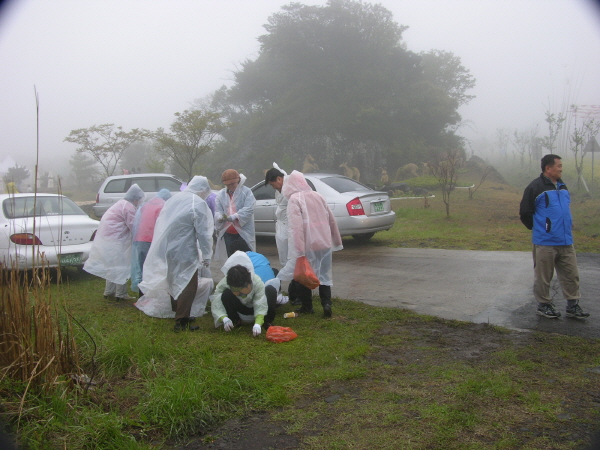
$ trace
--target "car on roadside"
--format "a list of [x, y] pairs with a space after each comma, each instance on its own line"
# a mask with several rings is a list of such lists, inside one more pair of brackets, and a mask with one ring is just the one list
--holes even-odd
[[18, 193], [20, 194], [0, 194], [0, 267], [22, 270], [44, 267], [73, 266], [81, 267], [88, 258], [94, 237], [99, 225], [99, 221], [92, 219], [76, 204], [64, 195], [48, 194]]
[[[395, 212], [391, 210], [390, 198], [387, 193], [374, 190], [350, 178], [336, 174], [314, 173], [306, 173], [305, 177], [310, 187], [324, 197], [333, 213], [341, 235], [346, 236], [350, 235], [357, 240], [369, 240], [376, 232], [388, 230], [393, 226], [396, 218]], [[256, 203], [254, 212], [255, 232], [257, 236], [275, 236], [275, 212], [276, 206], [274, 189], [269, 185], [265, 186], [263, 181], [251, 188], [256, 199]]]
[[92, 208], [94, 215], [100, 217], [115, 203], [124, 198], [125, 194], [132, 184], [137, 184], [145, 192], [145, 202], [155, 196], [158, 191], [165, 188], [169, 190], [173, 194], [180, 192], [183, 182], [174, 176], [169, 174], [153, 173], [145, 173], [143, 174], [134, 174], [111, 176], [105, 179], [99, 189], [96, 198], [96, 203]]

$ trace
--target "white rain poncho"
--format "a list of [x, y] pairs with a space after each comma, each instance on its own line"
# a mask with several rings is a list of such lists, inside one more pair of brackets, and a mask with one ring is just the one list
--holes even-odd
[[[170, 297], [166, 290], [157, 290], [146, 293], [133, 304], [148, 316], [159, 318], [175, 318], [175, 313], [172, 309]], [[214, 285], [212, 278], [202, 278], [198, 277], [198, 285], [195, 297], [191, 307], [190, 317], [200, 317], [204, 315], [206, 311], [206, 306], [209, 296], [213, 289]]]
[[280, 280], [287, 281], [292, 279], [297, 257], [306, 256], [322, 285], [332, 286], [332, 252], [343, 249], [342, 240], [333, 214], [324, 198], [319, 194], [311, 189], [302, 173], [294, 170], [286, 179], [281, 192], [288, 200], [287, 214], [288, 220], [288, 260], [277, 276]]
[[[276, 231], [275, 236], [276, 240], [276, 244], [278, 251], [279, 261], [282, 267], [286, 264], [288, 257], [288, 226], [287, 211], [288, 199], [283, 194], [276, 190], [275, 191], [275, 198], [277, 206], [275, 211], [276, 223]], [[287, 173], [280, 168], [275, 162], [272, 166], [280, 171], [284, 174], [284, 185], [287, 178], [288, 178]]]
[[89, 257], [84, 266], [84, 270], [92, 274], [103, 278], [116, 284], [123, 285], [130, 278], [131, 260], [131, 251], [133, 236], [132, 230], [136, 211], [136, 205], [144, 199], [145, 194], [138, 185], [134, 184], [129, 189], [123, 199], [118, 201], [108, 209], [101, 219], [90, 253]]
[[212, 237], [214, 226], [212, 215], [208, 206], [204, 200], [211, 192], [207, 177], [195, 176], [184, 190], [166, 202], [157, 220], [152, 243], [144, 264], [143, 273], [143, 281], [138, 285], [144, 293], [156, 290], [166, 290], [173, 298], [177, 299], [203, 261], [212, 258]]
[[142, 279], [142, 271], [144, 262], [153, 238], [154, 229], [158, 216], [166, 201], [172, 196], [168, 189], [161, 189], [155, 196], [139, 207], [136, 213], [133, 228], [133, 239], [131, 269], [131, 290], [138, 293], [138, 284]]
[[211, 310], [216, 328], [223, 324], [218, 320], [224, 316], [228, 316], [221, 299], [222, 293], [228, 288], [226, 275], [230, 268], [237, 265], [241, 265], [250, 271], [253, 285], [252, 290], [245, 297], [237, 296], [242, 304], [248, 307], [254, 308], [254, 316], [239, 314], [241, 320], [245, 323], [251, 323], [255, 321], [255, 317], [259, 315], [263, 316], [267, 314], [268, 310], [268, 305], [265, 293], [265, 285], [260, 278], [254, 271], [253, 265], [248, 255], [244, 252], [240, 251], [236, 251], [227, 260], [221, 269], [225, 277], [217, 284], [214, 294], [210, 296], [211, 304]]
[[[218, 235], [215, 251], [215, 261], [225, 261], [227, 258], [227, 254], [223, 235], [232, 224], [240, 235], [246, 242], [252, 251], [255, 251], [255, 239], [254, 208], [256, 202], [251, 190], [244, 185], [246, 178], [243, 174], [239, 174], [240, 181], [233, 194], [231, 200], [226, 188], [221, 189], [217, 195], [215, 207], [215, 225]], [[235, 220], [232, 222], [221, 220], [223, 215], [230, 216], [234, 216]]]

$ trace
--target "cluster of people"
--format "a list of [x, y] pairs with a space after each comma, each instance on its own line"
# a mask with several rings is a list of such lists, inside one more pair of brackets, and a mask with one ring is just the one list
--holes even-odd
[[[136, 306], [151, 316], [175, 318], [174, 331], [197, 330], [193, 316], [203, 314], [209, 298], [215, 325], [227, 331], [248, 322], [253, 323], [253, 335], [258, 336], [274, 322], [276, 305], [287, 300], [281, 293], [282, 282], [289, 282], [288, 291], [290, 300], [299, 307], [296, 312], [304, 314], [315, 313], [312, 304], [312, 290], [293, 280], [296, 262], [302, 255], [307, 258], [320, 282], [319, 291], [324, 317], [331, 317], [332, 252], [342, 248], [341, 237], [332, 213], [323, 197], [311, 189], [301, 172], [293, 171], [289, 176], [275, 165], [265, 175], [265, 185], [271, 184], [276, 192], [276, 238], [281, 270], [272, 268], [267, 258], [256, 252], [254, 221], [255, 198], [245, 183], [247, 177], [230, 168], [222, 173], [223, 188], [216, 194], [212, 192], [207, 177], [195, 176], [179, 194], [175, 195], [164, 189], [144, 204], [145, 193], [135, 184], [131, 186], [123, 199], [115, 203], [102, 217], [89, 257], [84, 266], [85, 270], [106, 280], [104, 298], [120, 301], [134, 299], [128, 295], [127, 279], [131, 278], [131, 290], [140, 294]], [[210, 267], [212, 261], [223, 262], [221, 270], [224, 276], [214, 289]]]

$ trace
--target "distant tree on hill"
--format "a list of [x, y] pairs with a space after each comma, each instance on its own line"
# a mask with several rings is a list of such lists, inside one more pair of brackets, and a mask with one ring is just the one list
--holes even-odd
[[30, 171], [24, 166], [20, 166], [17, 164], [14, 165], [16, 166], [8, 168], [7, 173], [3, 176], [3, 180], [6, 185], [12, 182], [20, 192], [22, 189], [22, 182], [27, 179], [30, 175]]

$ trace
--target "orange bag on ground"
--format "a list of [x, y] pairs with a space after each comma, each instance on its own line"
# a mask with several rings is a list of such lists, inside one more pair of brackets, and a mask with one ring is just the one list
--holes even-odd
[[270, 326], [267, 331], [266, 335], [266, 339], [272, 342], [279, 343], [289, 341], [294, 339], [299, 336], [289, 327], [274, 326]]
[[294, 280], [298, 282], [308, 288], [312, 290], [317, 288], [320, 284], [319, 280], [312, 268], [306, 256], [302, 256], [297, 259], [295, 268], [294, 273]]

